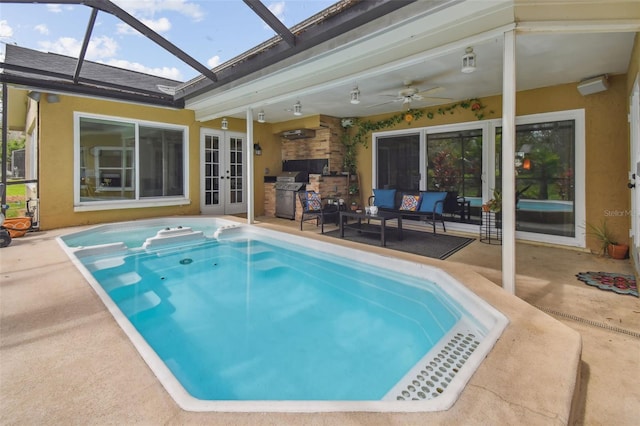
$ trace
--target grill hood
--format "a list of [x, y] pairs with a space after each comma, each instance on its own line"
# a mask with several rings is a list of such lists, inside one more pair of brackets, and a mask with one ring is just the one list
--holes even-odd
[[281, 137], [290, 140], [300, 139], [311, 138], [315, 137], [315, 130], [309, 129], [297, 129], [285, 131], [281, 133]]

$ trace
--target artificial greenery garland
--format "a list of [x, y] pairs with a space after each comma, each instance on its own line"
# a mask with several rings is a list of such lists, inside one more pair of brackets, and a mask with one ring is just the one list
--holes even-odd
[[486, 106], [477, 98], [467, 100], [437, 108], [435, 111], [427, 109], [410, 109], [392, 116], [386, 119], [374, 122], [370, 121], [361, 121], [356, 118], [353, 125], [359, 127], [354, 136], [350, 137], [347, 131], [343, 135], [342, 142], [346, 149], [344, 161], [345, 169], [351, 173], [355, 173], [356, 165], [356, 147], [360, 144], [367, 148], [368, 145], [367, 140], [364, 136], [369, 133], [393, 127], [403, 122], [410, 123], [423, 117], [432, 119], [437, 115], [453, 114], [457, 108], [471, 109], [478, 120], [483, 119]]

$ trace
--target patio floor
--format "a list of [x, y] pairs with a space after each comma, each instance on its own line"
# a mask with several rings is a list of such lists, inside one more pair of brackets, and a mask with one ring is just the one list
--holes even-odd
[[[394, 424], [635, 424], [640, 415], [640, 298], [595, 289], [578, 281], [574, 274], [588, 270], [633, 273], [629, 261], [615, 261], [580, 251], [517, 243], [517, 272], [516, 297], [507, 294], [499, 287], [501, 247], [475, 242], [443, 261], [396, 252], [392, 255], [442, 267], [510, 318], [511, 323], [450, 411], [433, 413], [324, 413], [304, 414], [262, 413], [194, 413], [181, 410], [163, 388], [104, 306], [58, 245], [55, 237], [81, 228], [29, 233], [1, 251], [2, 276], [0, 287], [0, 424], [232, 424], [236, 425], [281, 424], [389, 425]], [[287, 220], [261, 218], [260, 226], [300, 234], [299, 223]], [[311, 238], [330, 239], [317, 233], [312, 224], [306, 224], [302, 234]], [[389, 254], [389, 249], [343, 242], [347, 246]]]

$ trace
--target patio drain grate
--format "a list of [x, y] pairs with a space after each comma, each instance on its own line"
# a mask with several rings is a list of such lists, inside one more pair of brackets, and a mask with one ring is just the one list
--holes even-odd
[[395, 399], [400, 401], [405, 400], [429, 400], [437, 397], [442, 394], [449, 384], [460, 370], [480, 343], [472, 332], [464, 334], [458, 331], [431, 360], [426, 363], [404, 388], [400, 390]]

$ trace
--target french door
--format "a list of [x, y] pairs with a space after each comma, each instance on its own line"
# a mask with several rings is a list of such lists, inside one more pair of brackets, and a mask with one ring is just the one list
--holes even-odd
[[202, 129], [200, 148], [201, 168], [200, 201], [202, 214], [233, 214], [246, 213], [247, 209], [246, 196], [247, 183], [246, 178], [246, 151], [245, 143], [246, 135], [239, 133], [206, 129]]

